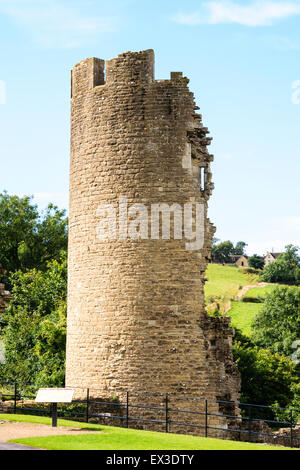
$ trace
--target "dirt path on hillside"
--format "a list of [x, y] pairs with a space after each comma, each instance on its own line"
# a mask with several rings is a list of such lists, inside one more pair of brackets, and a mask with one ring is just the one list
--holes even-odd
[[66, 435], [93, 434], [100, 434], [104, 431], [96, 431], [92, 429], [84, 429], [68, 427], [60, 426], [53, 428], [48, 425], [33, 423], [2, 421], [0, 419], [0, 442], [6, 442], [13, 439], [17, 439], [31, 437], [49, 436], [56, 435]]
[[241, 300], [243, 296], [247, 294], [249, 290], [250, 290], [253, 288], [261, 288], [266, 287], [272, 285], [272, 286], [276, 286], [279, 284], [274, 283], [260, 282], [262, 283], [253, 284], [244, 286], [239, 292], [236, 297], [237, 300]]
[[[260, 283], [247, 285], [242, 287], [242, 288], [238, 293], [235, 298], [236, 301], [240, 301], [248, 292], [250, 290], [253, 288], [262, 288], [271, 285], [275, 286], [279, 284], [274, 283], [270, 283], [262, 282]], [[224, 310], [224, 314], [225, 314], [229, 313], [232, 307], [232, 305], [231, 301], [229, 301]]]

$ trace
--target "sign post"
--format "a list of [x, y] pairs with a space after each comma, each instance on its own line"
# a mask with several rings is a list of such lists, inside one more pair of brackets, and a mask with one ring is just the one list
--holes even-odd
[[57, 408], [57, 403], [52, 403], [52, 427], [57, 427], [57, 412], [58, 406]]
[[68, 388], [43, 388], [39, 389], [36, 397], [35, 402], [40, 403], [51, 403], [52, 427], [57, 427], [58, 403], [71, 403], [73, 398], [74, 389]]

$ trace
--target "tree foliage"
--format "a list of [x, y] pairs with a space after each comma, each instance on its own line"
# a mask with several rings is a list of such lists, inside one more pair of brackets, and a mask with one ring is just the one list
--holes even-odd
[[38, 211], [37, 206], [32, 203], [32, 197], [25, 197], [11, 196], [5, 192], [0, 195], [0, 265], [2, 265], [2, 279], [7, 285], [9, 274], [19, 270], [25, 271], [31, 269], [36, 268], [40, 270], [46, 270], [48, 261], [60, 258], [61, 252], [67, 250], [67, 243], [68, 221], [64, 210], [60, 210], [52, 204], [49, 204], [46, 210], [40, 215]]
[[245, 242], [241, 241], [238, 241], [236, 245], [233, 250], [233, 254], [236, 255], [245, 255], [245, 252], [247, 245]]
[[[242, 379], [241, 402], [273, 406], [289, 407], [293, 405], [296, 398], [295, 388], [299, 382], [299, 378], [296, 366], [291, 360], [282, 354], [274, 353], [267, 349], [261, 349], [254, 345], [250, 340], [239, 333], [234, 341], [233, 350], [234, 358], [237, 363]], [[277, 414], [273, 411], [268, 413], [264, 410], [256, 409], [256, 417], [268, 418], [272, 418]]]
[[233, 244], [229, 241], [224, 241], [226, 242], [221, 242], [217, 244], [212, 247], [212, 258], [215, 262], [224, 263], [229, 263], [232, 261], [231, 258], [234, 248]]
[[12, 292], [13, 300], [1, 318], [2, 328], [1, 334], [5, 347], [5, 364], [0, 365], [0, 377], [9, 380], [17, 380], [21, 383], [32, 383], [37, 386], [44, 385], [62, 385], [64, 380], [65, 360], [66, 316], [66, 303], [67, 269], [66, 253], [62, 253], [59, 261], [55, 260], [48, 262], [46, 272], [33, 269], [25, 273], [18, 271], [11, 275]]
[[221, 263], [232, 263], [232, 255], [245, 255], [245, 249], [247, 245], [244, 241], [240, 241], [235, 245], [230, 241], [219, 242], [219, 239], [214, 238], [212, 246], [212, 258], [214, 262]]
[[291, 357], [293, 353], [293, 343], [300, 339], [300, 288], [294, 287], [277, 287], [271, 293], [267, 295], [264, 305], [256, 317], [253, 326], [254, 333], [253, 340], [257, 346], [268, 349], [274, 353], [284, 354]]
[[255, 269], [263, 269], [264, 265], [264, 259], [260, 256], [256, 254], [255, 254], [250, 257], [249, 256], [248, 262], [249, 266]]
[[299, 248], [295, 246], [291, 245], [287, 245], [284, 253], [280, 254], [276, 260], [268, 264], [264, 269], [263, 276], [263, 280], [267, 282], [275, 282], [298, 285], [300, 284], [300, 258], [298, 254]]

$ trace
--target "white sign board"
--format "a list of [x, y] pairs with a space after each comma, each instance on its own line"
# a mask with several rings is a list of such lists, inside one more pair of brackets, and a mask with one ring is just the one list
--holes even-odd
[[73, 398], [74, 390], [75, 389], [67, 388], [43, 388], [39, 389], [36, 397], [35, 402], [52, 403], [71, 403]]

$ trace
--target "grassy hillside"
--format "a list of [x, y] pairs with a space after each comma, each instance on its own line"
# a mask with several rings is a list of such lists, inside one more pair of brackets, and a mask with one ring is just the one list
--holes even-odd
[[265, 287], [259, 287], [250, 289], [247, 294], [246, 297], [249, 297], [261, 299], [263, 301], [266, 297], [266, 295], [271, 293], [277, 286], [273, 285], [269, 285]]
[[234, 328], [238, 328], [246, 336], [250, 337], [252, 333], [251, 325], [255, 317], [262, 308], [263, 304], [259, 303], [243, 302], [232, 302], [232, 307], [230, 311], [226, 314], [231, 317], [231, 324]]
[[[209, 264], [206, 275], [209, 280], [205, 286], [205, 291], [206, 303], [208, 304], [213, 300], [217, 298], [222, 302], [228, 306], [227, 300], [231, 298], [231, 309], [225, 314], [232, 318], [232, 326], [239, 329], [247, 336], [251, 336], [251, 325], [256, 315], [262, 307], [263, 303], [243, 302], [234, 300], [241, 288], [247, 285], [255, 284], [260, 281], [258, 275], [250, 275], [246, 273], [241, 269], [234, 265], [229, 265]], [[245, 297], [253, 297], [257, 298], [261, 297], [262, 301], [265, 297], [275, 286], [270, 285], [265, 287], [250, 289]]]
[[242, 272], [243, 271], [234, 265], [229, 265], [209, 264], [206, 272], [206, 276], [209, 280], [205, 286], [205, 294], [207, 302], [213, 297], [226, 297], [231, 298], [236, 296], [240, 288], [258, 280]]

